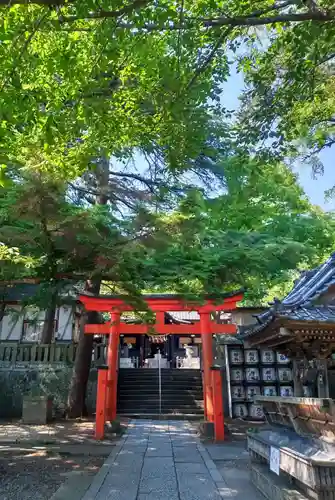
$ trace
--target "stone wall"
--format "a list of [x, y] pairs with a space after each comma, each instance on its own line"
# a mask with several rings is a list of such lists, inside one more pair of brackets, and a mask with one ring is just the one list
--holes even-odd
[[[19, 363], [13, 364], [4, 362], [0, 362], [0, 418], [20, 418], [22, 414], [22, 396], [25, 394], [47, 394], [53, 396], [54, 400], [54, 412], [55, 416], [60, 416], [64, 415], [68, 393], [72, 372], [72, 364], [59, 363], [55, 364], [33, 363]], [[97, 372], [96, 368], [92, 368], [90, 374], [86, 399], [88, 412], [93, 413], [96, 401]]]

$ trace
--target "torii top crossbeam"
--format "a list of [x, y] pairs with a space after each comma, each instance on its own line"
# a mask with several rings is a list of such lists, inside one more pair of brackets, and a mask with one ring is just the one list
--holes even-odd
[[[141, 298], [151, 310], [160, 312], [177, 311], [195, 311], [202, 312], [227, 311], [236, 309], [236, 303], [243, 299], [243, 291], [222, 294], [218, 299], [209, 298], [205, 298], [204, 302], [200, 304], [196, 302], [188, 301], [179, 295], [171, 294], [152, 294], [142, 295]], [[110, 311], [121, 312], [134, 310], [134, 306], [132, 305], [119, 295], [101, 295], [97, 296], [82, 293], [78, 299], [85, 305], [86, 310], [105, 311]]]
[[[157, 333], [164, 334], [178, 334], [191, 333], [198, 334], [203, 333], [199, 323], [187, 325], [177, 325], [165, 324], [164, 317], [164, 313], [174, 311], [196, 311], [201, 315], [209, 315], [214, 312], [219, 311], [230, 311], [236, 309], [237, 302], [241, 301], [243, 297], [243, 292], [239, 291], [222, 295], [218, 301], [211, 298], [206, 298], [201, 304], [187, 301], [178, 295], [170, 294], [156, 294], [144, 295], [140, 298], [145, 302], [147, 307], [156, 313], [156, 325], [120, 323], [119, 328], [119, 334], [147, 334], [153, 327]], [[114, 295], [109, 296], [105, 295], [96, 296], [85, 294], [81, 294], [79, 298], [87, 311], [109, 312], [115, 314], [121, 315], [123, 312], [134, 311], [136, 308], [120, 296]], [[231, 324], [219, 324], [210, 321], [210, 333], [215, 334], [215, 333], [228, 334], [236, 333], [236, 326]], [[111, 322], [100, 325], [86, 325], [85, 333], [98, 334], [108, 334], [110, 331]]]

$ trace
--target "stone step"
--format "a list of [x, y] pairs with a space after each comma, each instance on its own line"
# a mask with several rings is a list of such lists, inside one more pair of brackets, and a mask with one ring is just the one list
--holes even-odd
[[[162, 385], [185, 386], [186, 388], [191, 386], [202, 386], [202, 380], [198, 379], [196, 380], [180, 379], [172, 380], [161, 378]], [[120, 383], [130, 386], [134, 385], [153, 384], [158, 385], [159, 381], [158, 377], [154, 379], [149, 377], [147, 378], [132, 378], [134, 379], [118, 377]]]
[[[141, 406], [145, 405], [154, 404], [158, 401], [159, 401], [159, 398], [153, 398], [144, 400], [146, 399], [141, 400], [131, 399], [119, 399], [118, 402], [119, 406], [123, 405], [122, 406], [131, 404], [135, 406], [137, 405], [141, 405]], [[203, 403], [203, 399], [194, 400], [184, 400], [162, 399], [162, 404], [165, 404], [177, 406], [185, 405], [194, 406], [198, 406]]]
[[[163, 394], [162, 397], [162, 401], [168, 402], [181, 403], [185, 402], [189, 404], [202, 401], [203, 399], [201, 395], [197, 397], [193, 396], [180, 394], [172, 395], [167, 396]], [[126, 396], [128, 395], [122, 394], [119, 395], [119, 399], [120, 403], [130, 401], [140, 401], [144, 399], [144, 398], [148, 401], [155, 401], [159, 399], [159, 395], [157, 394], [147, 394], [143, 396], [142, 394], [136, 395], [138, 396], [134, 395], [131, 397]]]
[[[196, 408], [203, 407], [203, 400], [191, 401], [172, 401], [162, 400], [162, 406], [179, 408], [185, 407]], [[137, 407], [140, 408], [157, 405], [159, 404], [158, 398], [155, 400], [140, 401], [138, 400], [118, 400], [118, 407], [127, 407], [131, 406], [133, 408]]]
[[144, 413], [133, 412], [129, 413], [120, 413], [122, 416], [130, 418], [139, 419], [162, 420], [184, 420], [199, 421], [203, 420], [203, 414], [174, 414]]
[[[118, 385], [123, 387], [129, 391], [133, 391], [141, 389], [146, 389], [153, 390], [157, 389], [159, 386], [158, 380], [153, 383], [150, 381], [145, 382], [139, 381], [130, 383], [126, 383], [119, 379]], [[162, 390], [170, 391], [175, 390], [202, 390], [202, 384], [188, 384], [184, 382], [180, 383], [165, 383], [163, 380], [161, 386]]]
[[[201, 403], [197, 404], [180, 404], [166, 403], [162, 402], [161, 407], [167, 411], [173, 411], [178, 410], [182, 411], [187, 410], [190, 414], [194, 409], [194, 411], [203, 410], [203, 406]], [[130, 401], [126, 403], [121, 403], [118, 405], [118, 409], [126, 409], [128, 408], [132, 410], [137, 409], [144, 409], [146, 410], [152, 408], [159, 408], [159, 401], [147, 403], [132, 402]]]
[[[157, 369], [123, 369], [119, 371], [118, 390], [118, 414], [159, 414], [159, 375]], [[162, 377], [162, 393], [161, 412], [169, 415], [182, 414], [193, 414], [203, 416], [203, 402], [202, 375], [199, 370], [187, 370], [167, 369], [161, 371]]]
[[157, 416], [161, 414], [165, 415], [169, 415], [172, 419], [175, 415], [191, 415], [196, 416], [200, 419], [204, 419], [204, 415], [203, 411], [195, 411], [195, 410], [191, 412], [183, 411], [177, 411], [179, 410], [173, 411], [173, 412], [162, 409], [160, 414], [158, 408], [153, 408], [155, 409], [126, 409], [122, 410], [122, 409], [118, 411], [118, 415], [126, 416], [141, 415], [157, 415]]
[[[134, 395], [157, 394], [159, 390], [159, 386], [154, 387], [152, 386], [146, 387], [146, 386], [136, 388], [132, 387], [128, 387], [123, 384], [119, 384], [120, 392], [128, 397], [132, 397]], [[174, 395], [178, 396], [178, 394], [194, 396], [192, 395], [202, 395], [203, 392], [201, 387], [193, 388], [189, 388], [171, 387], [165, 388], [167, 387], [161, 387], [162, 394], [168, 395]]]
[[[201, 373], [201, 370], [197, 369], [186, 369], [166, 368], [162, 368], [161, 371], [163, 375], [163, 373], [182, 374], [196, 374]], [[122, 368], [121, 367], [120, 372], [127, 373], [156, 373], [158, 372], [158, 368]]]
[[[154, 386], [150, 385], [149, 386], [143, 385], [139, 386], [136, 388], [127, 386], [121, 383], [118, 384], [119, 391], [130, 396], [134, 394], [154, 394], [158, 392], [159, 388], [158, 384]], [[177, 386], [178, 387], [172, 386], [166, 387], [162, 386], [161, 389], [162, 393], [169, 395], [170, 394], [186, 394], [184, 395], [191, 394], [189, 395], [198, 394], [202, 394], [203, 392], [202, 387], [188, 387], [188, 388]]]
[[[161, 402], [162, 406], [169, 407], [177, 407], [175, 408], [182, 407], [180, 408], [187, 407], [191, 407], [198, 408], [202, 406], [204, 400], [194, 401], [194, 400], [190, 402], [186, 401], [172, 401], [162, 400]], [[146, 407], [160, 404], [158, 398], [155, 400], [149, 400], [145, 401], [135, 400], [119, 400], [118, 407], [124, 407], [132, 405], [134, 407]]]
[[[158, 378], [159, 373], [158, 370], [149, 370], [143, 369], [141, 370], [133, 369], [126, 372], [123, 370], [119, 370], [119, 377], [124, 378], [132, 379], [149, 378], [149, 377], [154, 378]], [[193, 371], [196, 373], [190, 373], [183, 370], [179, 370], [175, 372], [165, 371], [161, 370], [161, 378], [168, 379], [174, 379], [178, 380], [179, 379], [195, 380], [203, 378], [201, 372]]]

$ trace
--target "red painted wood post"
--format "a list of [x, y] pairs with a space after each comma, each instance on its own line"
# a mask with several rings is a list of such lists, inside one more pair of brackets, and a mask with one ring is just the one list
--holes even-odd
[[110, 326], [109, 333], [108, 343], [107, 358], [107, 365], [108, 369], [107, 380], [106, 405], [106, 416], [107, 420], [111, 420], [112, 406], [112, 400], [111, 396], [112, 386], [113, 375], [112, 370], [112, 339], [113, 341], [112, 330]]
[[120, 313], [112, 312], [111, 315], [111, 322], [109, 342], [108, 353], [108, 380], [107, 403], [107, 419], [111, 421], [115, 420], [117, 411], [117, 390], [118, 368], [118, 349], [119, 341], [120, 319]]
[[202, 348], [203, 379], [204, 406], [205, 412], [205, 419], [210, 422], [214, 422], [213, 407], [212, 380], [211, 371], [211, 367], [213, 363], [213, 355], [212, 338], [210, 320], [210, 312], [203, 312], [199, 311], [201, 328]]
[[223, 402], [222, 381], [221, 368], [218, 366], [211, 366], [212, 382], [213, 397], [214, 407], [214, 428], [215, 442], [224, 441], [224, 411]]
[[107, 384], [107, 375], [108, 371], [107, 366], [99, 366], [98, 369], [98, 382], [97, 386], [96, 409], [95, 436], [96, 440], [100, 440], [104, 438], [104, 434], [106, 418], [106, 406]]

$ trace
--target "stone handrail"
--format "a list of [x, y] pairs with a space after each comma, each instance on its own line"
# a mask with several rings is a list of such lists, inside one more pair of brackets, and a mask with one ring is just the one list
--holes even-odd
[[[0, 363], [14, 365], [20, 363], [66, 363], [73, 364], [74, 362], [77, 348], [77, 344], [73, 343], [54, 343], [50, 344], [22, 343], [6, 343], [0, 342]], [[106, 346], [102, 344], [98, 344], [94, 346], [92, 354], [92, 364], [97, 365], [104, 364], [106, 355]]]

